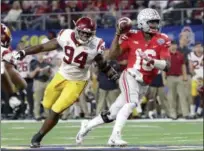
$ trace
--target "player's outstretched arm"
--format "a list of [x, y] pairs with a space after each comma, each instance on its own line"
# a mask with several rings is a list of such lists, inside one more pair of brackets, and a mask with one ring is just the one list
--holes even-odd
[[120, 48], [119, 41], [120, 35], [116, 32], [115, 36], [112, 42], [108, 55], [106, 55], [106, 59], [109, 60], [113, 60], [117, 58], [118, 56], [122, 54], [122, 49]]
[[27, 55], [41, 53], [39, 52], [51, 51], [57, 49], [59, 46], [57, 39], [53, 39], [51, 40], [46, 43], [35, 46], [29, 47], [23, 50], [18, 51], [14, 56], [15, 59], [20, 60], [22, 59]]
[[100, 71], [105, 73], [111, 80], [115, 80], [119, 79], [119, 73], [106, 61], [108, 60], [105, 60], [102, 54], [98, 54], [94, 59], [96, 62]]
[[[120, 55], [122, 54], [122, 48], [121, 50], [119, 41], [121, 37], [121, 39], [125, 39], [127, 38], [124, 34], [127, 33], [128, 33], [132, 26], [132, 22], [129, 18], [125, 17], [123, 17], [119, 19], [116, 25], [116, 31], [115, 36], [112, 42], [109, 53], [106, 58], [106, 59], [110, 59], [111, 60], [115, 59]], [[122, 34], [124, 35], [122, 36], [121, 36]]]

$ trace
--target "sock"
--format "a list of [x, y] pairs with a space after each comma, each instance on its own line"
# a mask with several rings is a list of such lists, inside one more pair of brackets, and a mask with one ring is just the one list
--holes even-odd
[[101, 115], [99, 115], [97, 116], [88, 122], [87, 129], [89, 129], [89, 130], [95, 127], [104, 123], [103, 119], [102, 119]]
[[198, 106], [197, 113], [197, 114], [201, 115], [203, 110], [203, 108], [199, 107]]
[[194, 104], [191, 104], [190, 107], [190, 111], [191, 115], [195, 115], [195, 111], [196, 107]]
[[51, 111], [47, 118], [45, 120], [40, 130], [37, 134], [35, 134], [32, 140], [33, 141], [35, 141], [40, 142], [45, 135], [58, 123], [59, 118], [59, 114], [55, 113], [56, 112]]
[[125, 124], [128, 118], [132, 112], [135, 106], [135, 104], [133, 103], [128, 103], [124, 105], [120, 110], [117, 115], [115, 124], [113, 130], [112, 135], [119, 134], [117, 133], [121, 133], [121, 131]]

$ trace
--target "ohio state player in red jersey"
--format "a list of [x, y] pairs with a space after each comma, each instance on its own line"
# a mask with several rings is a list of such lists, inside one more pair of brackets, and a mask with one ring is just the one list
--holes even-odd
[[116, 119], [116, 122], [111, 136], [108, 142], [108, 145], [115, 146], [123, 146], [128, 144], [121, 139], [121, 131], [127, 119], [132, 112], [132, 111], [136, 106], [137, 111], [141, 111], [139, 99], [146, 93], [148, 86], [152, 81], [155, 76], [157, 75], [159, 70], [167, 71], [170, 66], [169, 59], [170, 61], [170, 55], [168, 49], [170, 42], [169, 38], [164, 34], [159, 33], [160, 17], [157, 11], [153, 9], [148, 8], [141, 11], [138, 15], [137, 20], [139, 31], [131, 31], [124, 35], [120, 25], [124, 23], [124, 20], [129, 20], [123, 18], [118, 21], [116, 35], [112, 43], [111, 49], [108, 58], [113, 59], [119, 55], [123, 53], [128, 52], [128, 65], [126, 70], [124, 70], [120, 77], [119, 82], [121, 93], [113, 104], [107, 112], [103, 112], [92, 120], [90, 121], [83, 121], [81, 124], [81, 128], [76, 138], [76, 143], [82, 143], [84, 137], [92, 128], [102, 124], [111, 122]]

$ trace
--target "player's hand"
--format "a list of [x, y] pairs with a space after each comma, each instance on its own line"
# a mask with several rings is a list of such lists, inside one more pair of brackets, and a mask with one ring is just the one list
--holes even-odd
[[13, 53], [13, 55], [14, 59], [18, 60], [22, 60], [26, 55], [24, 50], [20, 50], [20, 51]]
[[139, 54], [140, 57], [148, 62], [152, 62], [153, 60], [153, 58], [148, 56], [148, 55], [140, 50], [137, 50]]
[[120, 76], [118, 72], [112, 67], [111, 67], [107, 74], [108, 78], [111, 80], [115, 80], [116, 82], [117, 78], [118, 80]]

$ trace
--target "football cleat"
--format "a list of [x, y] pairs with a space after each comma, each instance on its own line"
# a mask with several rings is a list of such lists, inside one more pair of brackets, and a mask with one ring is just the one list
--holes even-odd
[[30, 148], [39, 148], [40, 147], [40, 143], [42, 139], [42, 135], [40, 133], [36, 133], [38, 134], [35, 134], [32, 138], [30, 146]]
[[34, 142], [30, 144], [30, 148], [40, 148], [40, 143], [38, 142]]
[[81, 123], [81, 127], [79, 132], [78, 133], [76, 137], [76, 144], [79, 144], [77, 145], [82, 144], [83, 141], [85, 136], [87, 135], [90, 130], [91, 129], [87, 129], [88, 121], [89, 120], [83, 120]]
[[121, 137], [121, 136], [120, 132], [118, 132], [114, 135], [112, 134], [108, 141], [108, 145], [112, 147], [116, 146], [123, 147], [127, 146], [128, 143], [127, 142], [122, 140]]

